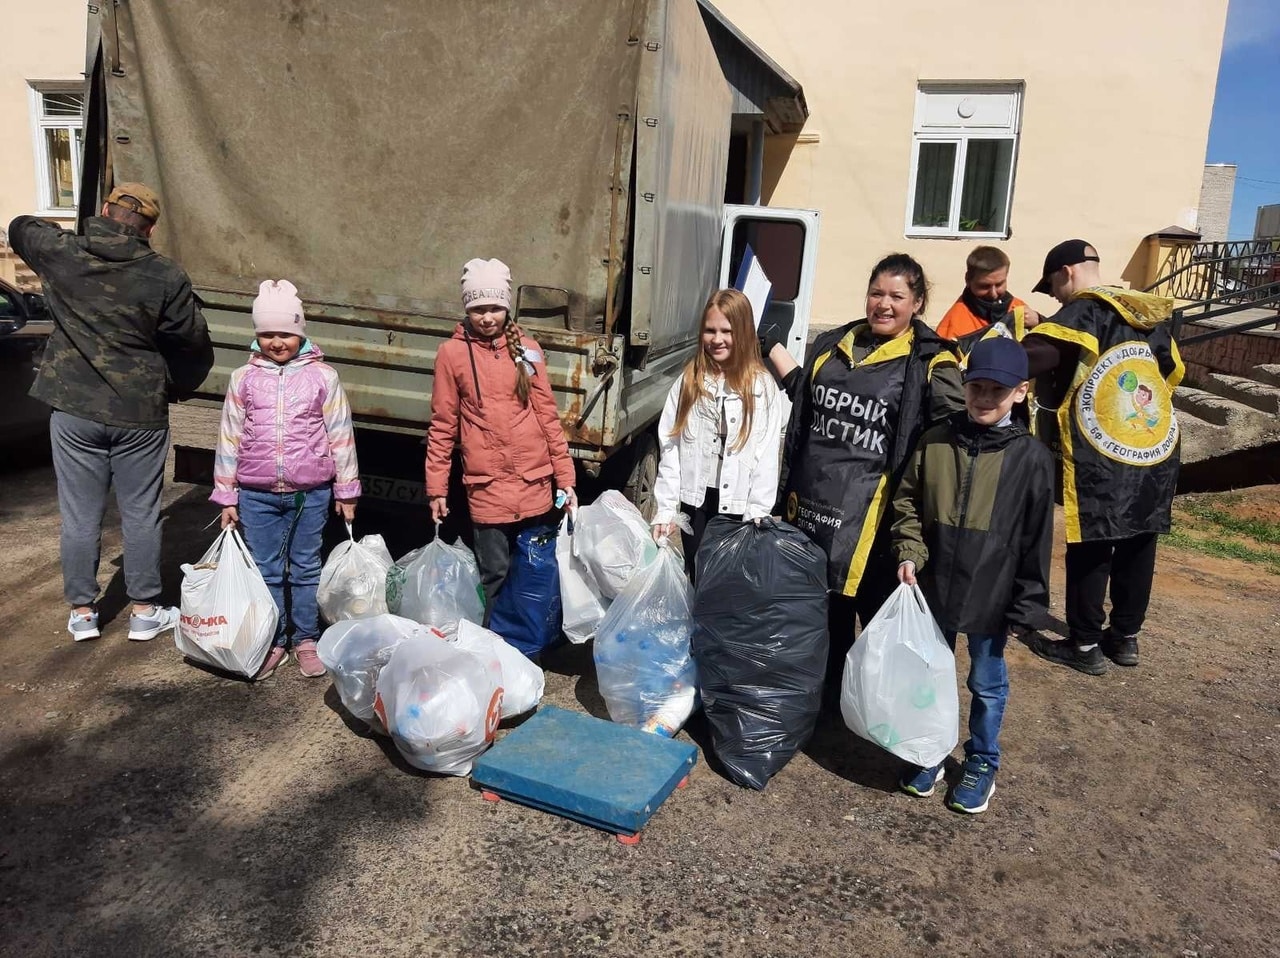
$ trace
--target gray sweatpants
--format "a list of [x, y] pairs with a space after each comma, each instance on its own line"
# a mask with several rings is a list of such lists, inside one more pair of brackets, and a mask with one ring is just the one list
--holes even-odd
[[54, 410], [49, 423], [61, 521], [60, 549], [65, 599], [73, 606], [94, 605], [99, 595], [97, 576], [101, 547], [101, 529], [110, 487], [114, 484], [124, 543], [124, 575], [129, 598], [138, 603], [152, 602], [160, 597], [161, 499], [164, 466], [169, 442], [169, 429], [140, 429], [109, 426]]

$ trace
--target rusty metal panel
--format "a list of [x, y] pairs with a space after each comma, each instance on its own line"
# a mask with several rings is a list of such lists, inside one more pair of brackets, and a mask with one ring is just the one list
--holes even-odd
[[[393, 310], [310, 302], [306, 306], [308, 334], [339, 373], [358, 424], [423, 436], [429, 420], [433, 369], [437, 346], [453, 335], [456, 319]], [[584, 421], [580, 422], [586, 401], [603, 382], [591, 370], [599, 339], [595, 334], [531, 326], [526, 330], [540, 343], [546, 356], [548, 373], [573, 454], [583, 459], [602, 460], [607, 449], [620, 441], [616, 425], [621, 377], [612, 377]], [[232, 370], [246, 362], [252, 335], [250, 295], [198, 288], [215, 348], [215, 367], [200, 389], [200, 398], [217, 402], [223, 398]], [[621, 351], [620, 337], [613, 344], [614, 351]]]
[[510, 264], [517, 283], [568, 289], [572, 327], [597, 330], [605, 311], [609, 260], [622, 261], [632, 120], [639, 63], [633, 23], [654, 0], [561, 0], [497, 5], [466, 0], [368, 0], [340, 5], [308, 0], [131, 0], [99, 5], [107, 61], [110, 159], [116, 181], [140, 179], [159, 188], [164, 208], [155, 244], [183, 264], [198, 285], [251, 292], [262, 278], [287, 277], [317, 300], [435, 312], [455, 307], [462, 263], [473, 256], [498, 256]]

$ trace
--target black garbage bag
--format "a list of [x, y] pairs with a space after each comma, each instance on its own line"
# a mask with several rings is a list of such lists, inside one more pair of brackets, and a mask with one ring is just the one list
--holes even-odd
[[773, 519], [743, 523], [716, 517], [708, 524], [697, 557], [691, 652], [697, 666], [702, 702], [711, 732], [712, 750], [736, 784], [762, 790], [771, 776], [779, 772], [812, 735], [820, 710], [828, 649], [827, 614], [827, 558], [822, 549], [795, 527]]

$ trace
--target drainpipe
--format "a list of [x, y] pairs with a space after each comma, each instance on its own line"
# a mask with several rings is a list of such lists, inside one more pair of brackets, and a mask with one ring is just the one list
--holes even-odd
[[752, 122], [749, 150], [750, 149], [745, 201], [752, 205], [759, 205], [761, 201], [764, 153], [765, 125], [763, 119]]

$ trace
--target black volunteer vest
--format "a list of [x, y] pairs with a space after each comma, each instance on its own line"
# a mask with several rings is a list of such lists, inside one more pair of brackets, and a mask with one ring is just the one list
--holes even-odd
[[791, 463], [784, 498], [784, 517], [822, 547], [828, 556], [828, 588], [846, 595], [855, 595], [881, 518], [888, 504], [890, 475], [896, 433], [913, 336], [909, 334], [885, 342], [859, 362], [852, 359], [855, 328], [835, 346], [815, 359], [806, 388], [810, 391], [811, 421]]
[[1062, 445], [1064, 510], [1068, 543], [1109, 540], [1169, 531], [1171, 506], [1180, 467], [1180, 432], [1171, 397], [1185, 370], [1166, 322], [1134, 325], [1123, 316], [1136, 316], [1131, 304], [1159, 298], [1106, 287], [1097, 287], [1084, 291], [1051, 321], [1033, 331], [1080, 347], [1080, 367], [1057, 413]]

